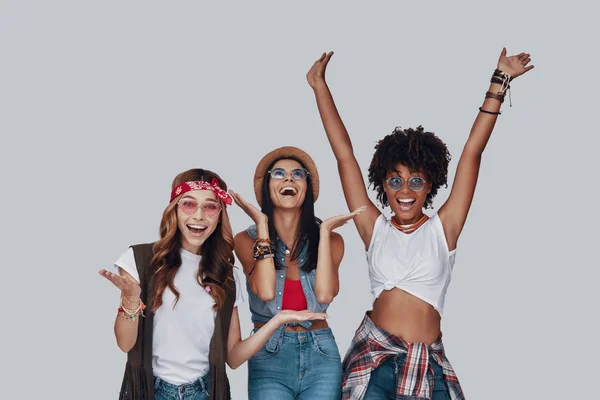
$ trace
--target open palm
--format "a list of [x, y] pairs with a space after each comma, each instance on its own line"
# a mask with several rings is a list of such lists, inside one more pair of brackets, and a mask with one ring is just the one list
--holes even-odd
[[253, 205], [248, 202], [240, 195], [230, 189], [230, 193], [233, 198], [235, 202], [257, 225], [262, 222], [267, 220], [269, 218], [263, 212]]
[[344, 214], [331, 217], [325, 220], [321, 224], [321, 229], [325, 229], [329, 231], [332, 231], [337, 228], [345, 224], [350, 220], [361, 213], [366, 210], [366, 206], [362, 206], [352, 212], [348, 214]]
[[506, 56], [507, 52], [506, 48], [503, 48], [498, 61], [497, 68], [502, 71], [511, 75], [512, 80], [513, 79], [525, 73], [534, 68], [533, 64], [528, 66], [531, 60], [529, 53], [522, 53], [515, 55], [510, 56]]
[[296, 310], [283, 310], [274, 315], [280, 325], [293, 322], [298, 322], [316, 320], [323, 320], [327, 318], [327, 314], [323, 313], [317, 313], [310, 310], [294, 311]]

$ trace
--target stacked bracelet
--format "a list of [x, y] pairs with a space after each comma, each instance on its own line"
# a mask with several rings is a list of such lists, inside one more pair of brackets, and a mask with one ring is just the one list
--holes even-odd
[[508, 90], [509, 96], [509, 104], [512, 108], [512, 102], [510, 88], [510, 83], [512, 79], [511, 75], [496, 68], [490, 81], [491, 83], [495, 83], [501, 85], [500, 92], [499, 90], [498, 95], [504, 96]]
[[[265, 239], [257, 238], [254, 243], [253, 250], [253, 259], [256, 261], [269, 258], [274, 258], [273, 246], [272, 245], [270, 239]], [[249, 277], [253, 272], [256, 267], [257, 263], [255, 263], [252, 269], [248, 274]]]
[[124, 297], [121, 297], [120, 305], [118, 309], [119, 313], [123, 313], [123, 316], [118, 316], [118, 319], [123, 320], [135, 321], [138, 316], [145, 316], [144, 312], [146, 305], [140, 300], [138, 307], [134, 310], [132, 310], [124, 306], [123, 301]]
[[253, 256], [254, 260], [259, 260], [267, 258], [270, 258], [274, 257], [272, 246], [268, 245], [263, 245], [255, 244], [253, 250]]

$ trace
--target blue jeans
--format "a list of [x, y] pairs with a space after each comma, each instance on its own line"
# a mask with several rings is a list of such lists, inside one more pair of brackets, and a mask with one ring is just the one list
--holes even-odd
[[167, 382], [157, 377], [154, 378], [155, 388], [155, 400], [209, 400], [209, 388], [210, 390], [209, 379], [210, 375], [208, 372], [206, 375], [191, 383], [180, 385], [175, 385]]
[[309, 400], [317, 399], [322, 400], [339, 400], [341, 396], [342, 367], [340, 353], [330, 328], [298, 332], [281, 331], [279, 338], [273, 338], [274, 346], [266, 345], [249, 360], [248, 365], [249, 377], [248, 388], [249, 400], [286, 400], [290, 399]]
[[[398, 378], [398, 374], [399, 366], [403, 364], [407, 354], [399, 354], [388, 359], [372, 372], [367, 390], [363, 400], [381, 400], [396, 399], [395, 395]], [[442, 367], [431, 357], [429, 361], [433, 368], [434, 376], [434, 386], [432, 396], [432, 400], [450, 400], [450, 396], [444, 380], [443, 371]], [[404, 399], [413, 399], [412, 395], [411, 397], [401, 397]]]

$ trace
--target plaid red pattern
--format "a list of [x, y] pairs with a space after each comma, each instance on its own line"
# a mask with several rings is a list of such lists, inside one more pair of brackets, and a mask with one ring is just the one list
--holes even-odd
[[422, 343], [410, 343], [381, 329], [374, 324], [367, 313], [356, 333], [349, 350], [344, 360], [344, 368], [342, 384], [342, 400], [362, 400], [367, 390], [372, 372], [387, 359], [399, 353], [406, 353], [406, 358], [405, 362], [398, 372], [398, 379], [396, 391], [396, 398], [431, 399], [433, 388], [433, 370], [429, 363], [430, 355], [442, 367], [446, 383], [452, 400], [464, 400], [464, 395], [454, 371], [445, 355], [441, 338], [429, 346]]

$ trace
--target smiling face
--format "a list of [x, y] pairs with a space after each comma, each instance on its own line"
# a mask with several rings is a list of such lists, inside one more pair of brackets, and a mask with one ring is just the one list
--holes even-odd
[[285, 170], [285, 177], [282, 179], [276, 179], [272, 177], [269, 180], [269, 193], [272, 203], [275, 208], [281, 208], [290, 209], [301, 208], [305, 198], [307, 187], [307, 179], [298, 179], [294, 177], [293, 169], [303, 169], [302, 165], [297, 161], [289, 159], [282, 159], [274, 163], [270, 171], [272, 171], [278, 168]]
[[[220, 218], [220, 212], [213, 216], [208, 216], [205, 214], [214, 214], [215, 207], [221, 207], [214, 192], [209, 190], [193, 190], [184, 194], [178, 201], [177, 214], [178, 228], [181, 233], [182, 245], [183, 249], [196, 254], [200, 254], [200, 250], [202, 245], [210, 236], [215, 230], [218, 225]], [[182, 210], [193, 209], [194, 205], [198, 206], [191, 214], [187, 214]]]
[[[402, 163], [397, 163], [393, 170], [388, 171], [384, 179], [384, 190], [390, 205], [397, 221], [402, 224], [410, 224], [419, 220], [423, 214], [423, 208], [428, 194], [431, 190], [431, 183], [427, 182], [428, 178], [422, 171], [412, 171]], [[408, 182], [413, 177], [421, 178], [426, 181], [423, 188], [419, 191], [415, 191], [410, 188]], [[402, 179], [403, 183], [402, 188], [397, 191], [393, 191], [387, 183], [388, 178], [398, 177]]]

